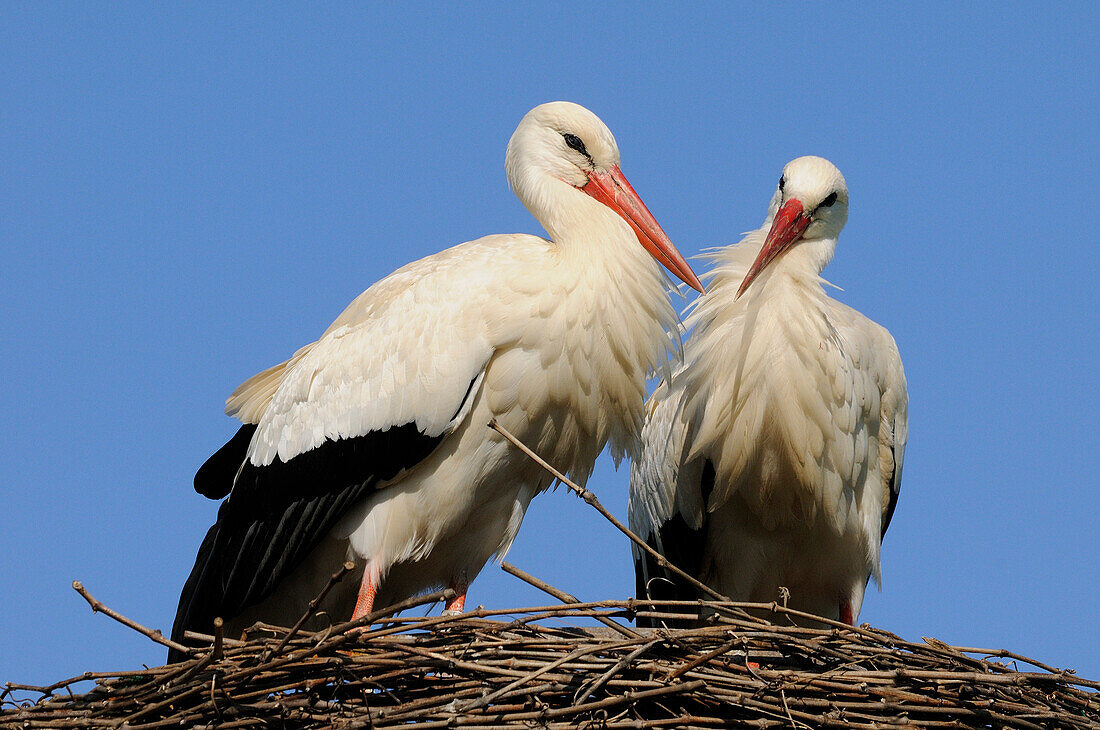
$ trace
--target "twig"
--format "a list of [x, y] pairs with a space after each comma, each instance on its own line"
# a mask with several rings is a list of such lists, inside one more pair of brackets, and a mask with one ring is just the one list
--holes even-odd
[[325, 633], [325, 638], [317, 642], [315, 646], [299, 654], [289, 652], [285, 655], [270, 656], [265, 653], [258, 664], [226, 678], [246, 684], [259, 672], [272, 670], [296, 660], [301, 660], [314, 655], [324, 648], [330, 649], [369, 635], [366, 631], [361, 635], [353, 633], [355, 629], [368, 626], [376, 620], [404, 610], [428, 603], [433, 603], [442, 598], [448, 600], [456, 594], [452, 588], [421, 596], [415, 596], [398, 603], [353, 620], [339, 624]]
[[[435, 592], [412, 597], [359, 618], [334, 626], [331, 631], [335, 635], [332, 640], [336, 640], [348, 636], [349, 630], [368, 626], [379, 620], [406, 610], [428, 604], [432, 604], [441, 600], [448, 601], [458, 594], [454, 589], [448, 588]], [[349, 635], [353, 638], [364, 639], [372, 634], [365, 632], [358, 635]], [[419, 617], [425, 619], [429, 617]]]
[[604, 708], [625, 702], [629, 703], [664, 695], [692, 692], [705, 686], [705, 682], [701, 680], [636, 692], [628, 690], [621, 695], [606, 698], [596, 702], [565, 708], [559, 708], [547, 711], [544, 715], [549, 718], [581, 713]]
[[[213, 634], [209, 634], [191, 630], [185, 630], [182, 638], [186, 640], [212, 644], [217, 637]], [[229, 638], [223, 636], [222, 641], [223, 647], [233, 648], [248, 645], [248, 641]]]
[[331, 576], [329, 581], [319, 594], [310, 601], [306, 610], [274, 650], [272, 655], [278, 655], [294, 637], [332, 589], [336, 585], [351, 571], [355, 568], [355, 564], [347, 560], [338, 571]]
[[94, 613], [101, 613], [146, 636], [152, 640], [164, 646], [186, 654], [190, 656], [194, 656], [195, 650], [184, 646], [164, 637], [159, 630], [150, 629], [126, 617], [111, 609], [96, 599], [86, 590], [81, 581], [74, 579], [72, 586], [89, 604]]
[[223, 629], [224, 625], [224, 620], [220, 617], [215, 617], [213, 621], [214, 635], [213, 649], [210, 653], [211, 658], [215, 661], [220, 660], [223, 655], [224, 633]]
[[780, 696], [782, 700], [783, 707], [791, 724], [791, 726], [797, 730], [800, 726], [808, 729], [811, 727], [803, 723], [798, 722], [792, 717], [786, 695], [783, 689], [780, 689]]
[[212, 649], [190, 667], [185, 664], [181, 665], [188, 668], [177, 677], [165, 679], [166, 683], [181, 684], [185, 683], [195, 676], [206, 670], [211, 664], [222, 659], [224, 638], [223, 633], [224, 620], [220, 617], [215, 617], [212, 622], [214, 630]]
[[[489, 705], [493, 700], [562, 665], [594, 651], [602, 650], [610, 647], [599, 647], [595, 649], [590, 646], [585, 646], [574, 651], [569, 654], [541, 667], [534, 671], [516, 680], [505, 687], [495, 691], [467, 705], [458, 711], [465, 713]], [[634, 645], [638, 640], [630, 640], [613, 644], [614, 648]]]
[[714, 649], [679, 667], [667, 675], [667, 680], [672, 680], [681, 676], [687, 672], [720, 656], [728, 652], [740, 643], [741, 639], [735, 639]]
[[[501, 567], [504, 571], [520, 579], [560, 600], [565, 604], [577, 604], [582, 603], [578, 598], [543, 581], [506, 562], [502, 562]], [[637, 638], [638, 634], [609, 618], [597, 617], [599, 622], [611, 628], [622, 635], [631, 638]]]
[[658, 637], [640, 646], [629, 654], [621, 659], [602, 675], [597, 678], [585, 691], [583, 695], [577, 700], [577, 704], [582, 704], [593, 694], [605, 684], [617, 673], [627, 666], [628, 666], [640, 656], [649, 650], [662, 639]]
[[548, 463], [493, 418], [488, 425], [491, 429], [495, 430], [587, 503], [593, 507], [621, 532], [658, 563], [661, 567], [669, 570], [692, 585], [697, 589], [719, 601], [728, 601], [729, 598], [709, 587], [675, 565], [648, 544], [611, 514], [598, 500], [592, 492], [576, 484]]

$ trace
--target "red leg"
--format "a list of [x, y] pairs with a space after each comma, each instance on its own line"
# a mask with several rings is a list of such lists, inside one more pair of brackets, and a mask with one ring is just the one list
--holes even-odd
[[840, 605], [840, 621], [849, 625], [854, 625], [854, 619], [853, 610], [850, 602], [846, 599], [842, 599]]
[[356, 620], [372, 612], [379, 582], [379, 577], [374, 567], [374, 561], [367, 561], [351, 620]]
[[461, 614], [464, 610], [464, 606], [466, 595], [464, 591], [463, 593], [457, 595], [446, 604], [444, 612], [448, 614]]
[[456, 596], [446, 603], [443, 614], [447, 615], [460, 614], [464, 611], [464, 607], [468, 586], [468, 578], [465, 570], [463, 570], [459, 577], [452, 579], [448, 587], [456, 591]]

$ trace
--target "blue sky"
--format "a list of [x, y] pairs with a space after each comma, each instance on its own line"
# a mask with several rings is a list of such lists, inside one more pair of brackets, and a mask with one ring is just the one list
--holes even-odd
[[[1096, 130], [1100, 99], [1097, 5], [961, 7], [951, 4], [868, 5], [851, 14], [818, 4], [777, 6], [592, 4], [372, 7], [233, 4], [205, 6], [6, 4], [0, 7], [0, 303], [3, 529], [0, 535], [0, 681], [46, 683], [85, 671], [163, 663], [163, 649], [92, 612], [68, 585], [77, 578], [108, 605], [149, 626], [169, 629], [180, 588], [217, 507], [190, 489], [195, 468], [235, 430], [222, 401], [239, 382], [313, 340], [356, 294], [403, 263], [486, 233], [542, 232], [506, 187], [503, 148], [520, 117], [538, 102], [567, 98], [595, 110], [617, 135], [626, 174], [685, 256], [730, 242], [759, 225], [783, 163], [801, 154], [825, 155], [842, 169], [851, 191], [851, 216], [826, 276], [845, 290], [835, 295], [892, 329], [905, 361], [910, 393], [910, 435], [901, 500], [883, 550], [884, 591], [870, 591], [861, 619], [908, 637], [1017, 651], [1100, 678], [1095, 616], [1100, 597], [1097, 364], [1100, 357], [1097, 235], [1090, 220], [1100, 162]], [[628, 544], [596, 515], [561, 489], [536, 499], [508, 560], [585, 599], [629, 596], [633, 590]], [[543, 603], [543, 597], [490, 565], [470, 590], [470, 603], [499, 607]], [[603, 457], [590, 484], [610, 509], [625, 517], [627, 473]]]

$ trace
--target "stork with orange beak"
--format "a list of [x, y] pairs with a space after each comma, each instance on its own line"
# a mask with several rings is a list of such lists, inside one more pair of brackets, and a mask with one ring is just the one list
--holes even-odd
[[317, 341], [245, 382], [227, 400], [227, 413], [244, 422], [237, 435], [203, 465], [194, 479], [197, 492], [222, 501], [217, 521], [206, 535], [181, 596], [172, 636], [179, 641], [187, 629], [207, 632], [218, 615], [231, 633], [258, 621], [293, 624], [339, 566], [350, 558], [360, 565], [361, 580], [339, 585], [319, 608], [336, 620], [356, 618], [432, 587], [452, 586], [459, 594], [446, 608], [462, 611], [467, 586], [489, 559], [508, 551], [531, 499], [552, 484], [550, 476], [486, 425], [494, 419], [580, 483], [587, 480], [597, 455], [609, 444], [617, 457], [634, 450], [642, 426], [646, 379], [674, 348], [678, 323], [658, 261], [697, 291], [703, 287], [621, 172], [615, 138], [593, 113], [575, 104], [560, 102], [539, 105], [523, 118], [507, 146], [506, 173], [515, 193], [551, 236], [550, 240], [528, 235], [495, 235], [464, 243], [401, 268], [357, 297]]
[[[708, 296], [698, 300], [684, 324], [691, 331], [682, 368], [658, 388], [649, 405], [642, 459], [632, 464], [630, 526], [679, 567], [735, 601], [773, 602], [787, 588], [790, 607], [850, 624], [858, 617], [869, 576], [880, 582], [880, 546], [898, 499], [907, 432], [907, 393], [901, 358], [889, 331], [824, 293], [821, 271], [831, 258], [848, 215], [848, 188], [835, 165], [819, 157], [801, 157], [785, 166], [763, 227], [746, 235], [739, 244], [713, 252]], [[635, 555], [638, 596], [695, 600], [697, 594], [638, 551]]]

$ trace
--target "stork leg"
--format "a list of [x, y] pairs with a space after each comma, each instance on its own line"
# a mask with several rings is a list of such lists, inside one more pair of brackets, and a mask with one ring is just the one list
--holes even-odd
[[459, 576], [452, 579], [448, 587], [456, 591], [456, 596], [446, 603], [443, 613], [445, 615], [454, 615], [461, 614], [464, 610], [465, 599], [469, 584], [466, 570], [462, 570]]
[[851, 602], [846, 599], [842, 599], [840, 603], [839, 615], [840, 621], [849, 625], [854, 625], [854, 614]]
[[[351, 619], [355, 620], [367, 615], [373, 611], [375, 599], [380, 582], [380, 578], [376, 561], [368, 560], [366, 564], [357, 597], [357, 601]], [[367, 627], [362, 627], [358, 630], [365, 630]]]

